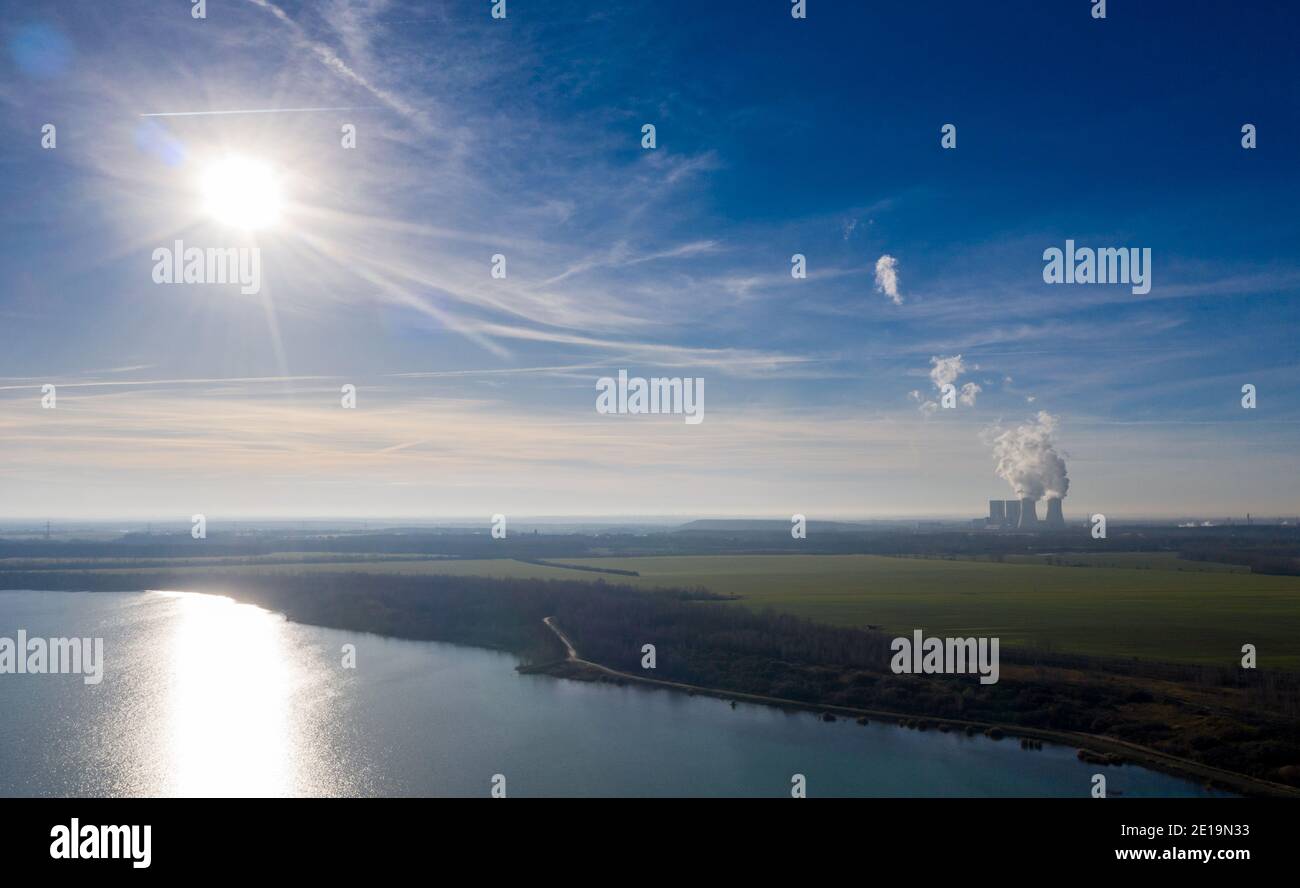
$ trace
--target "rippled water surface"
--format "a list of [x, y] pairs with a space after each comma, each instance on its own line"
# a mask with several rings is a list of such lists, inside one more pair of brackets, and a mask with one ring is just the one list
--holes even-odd
[[[885, 723], [823, 722], [810, 715], [644, 688], [595, 685], [517, 674], [511, 655], [448, 644], [404, 641], [290, 623], [273, 613], [213, 596], [162, 592], [112, 593], [0, 592], [0, 637], [104, 637], [106, 666], [102, 683], [88, 687], [78, 675], [0, 675], [0, 795], [487, 795], [494, 774], [505, 775], [508, 795], [788, 795], [792, 774], [806, 775], [809, 796], [926, 795], [1088, 795], [1095, 767], [1078, 762], [1072, 749], [1056, 747], [1025, 753], [1015, 741], [906, 730]], [[1195, 784], [1132, 766], [1105, 769], [1111, 796], [1208, 795]], [[342, 647], [356, 644], [356, 670], [342, 669]]]

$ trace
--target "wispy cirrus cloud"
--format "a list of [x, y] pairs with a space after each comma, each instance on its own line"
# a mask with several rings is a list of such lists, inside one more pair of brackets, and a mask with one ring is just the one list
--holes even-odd
[[[339, 501], [383, 503], [375, 488], [418, 489], [425, 502], [440, 482], [493, 497], [523, 496], [540, 466], [573, 491], [588, 490], [582, 509], [597, 512], [621, 465], [645, 466], [676, 483], [676, 495], [753, 508], [803, 496], [829, 505], [887, 499], [912, 504], [940, 455], [954, 468], [934, 502], [981, 500], [987, 455], [966, 428], [1041, 407], [1062, 415], [1087, 452], [1112, 452], [1087, 420], [1124, 430], [1123, 455], [1138, 464], [1181, 422], [1209, 430], [1224, 448], [1240, 441], [1221, 415], [1244, 379], [1266, 386], [1261, 448], [1279, 451], [1300, 403], [1289, 367], [1300, 273], [1285, 247], [1294, 240], [1290, 174], [1272, 167], [1268, 194], [1248, 185], [1187, 197], [1184, 174], [1170, 185], [1115, 146], [1115, 163], [1075, 164], [1077, 202], [1043, 198], [1064, 173], [1026, 156], [1012, 173], [991, 164], [976, 177], [871, 136], [883, 122], [901, 133], [926, 130], [938, 84], [904, 96], [868, 125], [839, 111], [872, 84], [868, 73], [818, 71], [840, 28], [793, 47], [776, 24], [754, 20], [744, 48], [701, 60], [718, 22], [645, 2], [616, 17], [562, 0], [499, 26], [476, 4], [247, 0], [201, 22], [126, 0], [39, 10], [75, 46], [74, 63], [60, 78], [4, 82], [0, 97], [17, 133], [35, 134], [57, 108], [61, 147], [42, 153], [30, 137], [13, 141], [1, 164], [15, 204], [35, 208], [5, 221], [0, 368], [7, 437], [0, 449], [31, 508], [44, 508], [31, 478], [41, 478], [75, 505], [77, 487], [112, 486], [117, 468], [157, 504], [227, 489], [253, 503], [270, 484], [305, 513]], [[266, 285], [255, 299], [200, 287], [163, 291], [148, 280], [149, 252], [160, 244], [230, 242], [194, 199], [194, 182], [205, 163], [230, 151], [265, 157], [285, 174], [287, 226], [258, 234]], [[598, 424], [589, 413], [591, 378], [619, 369], [707, 375], [710, 415], [692, 440], [677, 428]], [[1067, 232], [1098, 243], [1153, 243], [1157, 285], [1142, 301], [1120, 288], [1044, 289], [1038, 255]], [[902, 391], [932, 404], [929, 357], [962, 355], [958, 409], [927, 425]], [[361, 419], [376, 410], [372, 436], [336, 404], [342, 382], [362, 385]], [[1124, 498], [1083, 456], [1077, 491]], [[1136, 209], [1105, 192], [1138, 174], [1146, 200]], [[1038, 104], [1015, 83], [985, 113]], [[154, 440], [170, 475], [150, 483], [142, 466]], [[59, 410], [41, 412], [33, 395], [47, 382], [60, 385]], [[1232, 193], [1260, 216], [1245, 237]], [[659, 124], [659, 147], [640, 149], [642, 123]], [[807, 278], [790, 277], [791, 254], [807, 256]], [[339, 145], [342, 124], [357, 126], [356, 150]], [[491, 277], [493, 255], [506, 257], [508, 276]], [[1275, 503], [1290, 495], [1284, 488], [1253, 491]], [[787, 485], [770, 467], [797, 465]], [[594, 450], [598, 484], [582, 476]], [[849, 6], [836, 15], [870, 26]], [[642, 508], [667, 506], [647, 492]]]

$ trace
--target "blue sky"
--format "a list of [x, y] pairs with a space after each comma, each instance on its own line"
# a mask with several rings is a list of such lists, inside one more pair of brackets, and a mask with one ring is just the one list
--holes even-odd
[[[1110, 3], [1106, 20], [1093, 20], [1087, 0], [987, 4], [810, 2], [806, 21], [791, 19], [786, 2], [509, 2], [505, 21], [492, 20], [489, 3], [209, 1], [206, 20], [192, 20], [184, 4], [66, 2], [46, 9], [4, 3], [0, 184], [7, 200], [0, 274], [0, 517], [340, 515], [432, 517], [491, 515], [972, 515], [1009, 489], [994, 473], [990, 437], [1048, 411], [1073, 480], [1066, 515], [1292, 514], [1299, 510], [1296, 216], [1300, 104], [1295, 93], [1297, 14], [1287, 3]], [[230, 152], [265, 160], [283, 181], [286, 207], [280, 224], [249, 237], [205, 217], [194, 189], [207, 164]], [[618, 371], [705, 378], [706, 420], [595, 414], [595, 379]], [[179, 239], [196, 246], [257, 245], [264, 283], [256, 296], [218, 285], [157, 286], [150, 253]], [[1092, 247], [1150, 247], [1153, 288], [1044, 285], [1042, 251], [1070, 239]], [[933, 409], [932, 359], [959, 356], [978, 397], [954, 410]], [[897, 260], [900, 305], [877, 288], [873, 269], [885, 254]], [[141, 118], [142, 114], [270, 109], [352, 109]], [[359, 387], [355, 412], [338, 406], [343, 383]], [[790, 278], [791, 254], [808, 256], [807, 280]], [[1241, 124], [1258, 126], [1258, 148], [1241, 149]], [[58, 385], [58, 408], [40, 409], [44, 383]], [[341, 124], [357, 126], [357, 149], [340, 148]], [[1244, 383], [1258, 386], [1258, 409], [1239, 406]], [[492, 254], [507, 256], [508, 278], [489, 277]], [[944, 123], [957, 125], [957, 149], [939, 147]], [[57, 148], [40, 148], [42, 124], [57, 125]], [[657, 148], [641, 149], [642, 124], [657, 126]]]

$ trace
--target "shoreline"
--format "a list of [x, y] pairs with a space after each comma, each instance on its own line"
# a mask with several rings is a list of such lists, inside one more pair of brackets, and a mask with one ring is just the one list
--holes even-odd
[[731, 701], [747, 702], [787, 709], [855, 718], [868, 717], [904, 726], [904, 722], [923, 721], [937, 727], [945, 725], [955, 729], [975, 728], [996, 741], [989, 731], [1000, 731], [1004, 736], [1046, 741], [1088, 753], [1115, 756], [1121, 761], [1098, 763], [1100, 767], [1114, 767], [1130, 762], [1214, 788], [1235, 792], [1247, 797], [1300, 798], [1300, 789], [1194, 762], [1126, 741], [1087, 734], [976, 721], [928, 717], [890, 711], [812, 703], [764, 695], [708, 687], [627, 673], [581, 658], [572, 643], [550, 616], [543, 621], [566, 648], [566, 659], [518, 669], [522, 672], [575, 680], [601, 682], [610, 678]]

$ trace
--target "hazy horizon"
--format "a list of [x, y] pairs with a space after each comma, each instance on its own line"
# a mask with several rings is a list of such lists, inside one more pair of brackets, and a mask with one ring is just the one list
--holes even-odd
[[[239, 525], [270, 526], [300, 524], [332, 529], [345, 525], [368, 525], [371, 531], [392, 527], [412, 527], [489, 529], [492, 516], [454, 515], [301, 515], [267, 514], [204, 515], [208, 527], [218, 533]], [[667, 526], [700, 521], [767, 521], [788, 525], [791, 517], [765, 513], [651, 515], [529, 514], [506, 515], [511, 527], [539, 525], [581, 525], [612, 526], [658, 525]], [[192, 526], [191, 516], [141, 514], [101, 517], [38, 516], [0, 516], [0, 533], [22, 527], [41, 532], [49, 521], [53, 533], [61, 527], [129, 525], [133, 529], [151, 525], [159, 532], [168, 529], [189, 531]], [[1245, 524], [1248, 519], [1257, 523], [1298, 523], [1300, 518], [1296, 515], [1248, 512], [1234, 515], [1226, 513], [1107, 514], [1108, 521], [1122, 523], [1167, 523], [1182, 520], [1203, 520], [1218, 525], [1229, 522]], [[925, 522], [965, 523], [986, 516], [988, 510], [966, 513], [867, 514], [805, 514], [809, 522], [850, 523], [878, 523]], [[1064, 509], [1067, 523], [1084, 525], [1094, 512], [1083, 509], [1074, 512]], [[1044, 505], [1039, 502], [1039, 518], [1043, 517]]]

